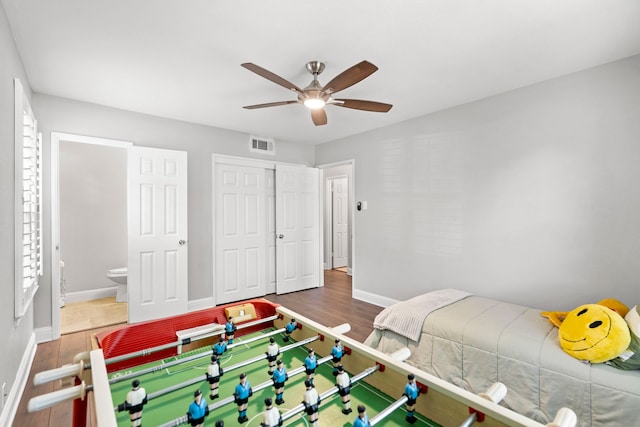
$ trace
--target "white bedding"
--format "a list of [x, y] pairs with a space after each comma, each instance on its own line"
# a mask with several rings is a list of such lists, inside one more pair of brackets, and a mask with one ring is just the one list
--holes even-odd
[[602, 364], [594, 365], [583, 363], [566, 354], [559, 346], [556, 329], [535, 309], [471, 295], [459, 301], [432, 311], [424, 321], [419, 339], [415, 341], [393, 331], [376, 329], [364, 343], [386, 353], [392, 353], [405, 345], [413, 352], [407, 363], [475, 393], [485, 392], [493, 382], [499, 381], [507, 385], [508, 391], [502, 405], [542, 423], [550, 422], [561, 407], [567, 406], [576, 412], [579, 426], [595, 427], [614, 426], [640, 426], [637, 410], [640, 406], [640, 371], [623, 371]]

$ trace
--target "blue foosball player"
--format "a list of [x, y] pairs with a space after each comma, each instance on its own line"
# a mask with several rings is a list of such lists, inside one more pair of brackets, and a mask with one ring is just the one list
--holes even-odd
[[213, 353], [217, 356], [219, 357], [224, 354], [224, 353], [227, 349], [227, 344], [223, 337], [224, 336], [220, 336], [218, 341], [213, 347]]
[[283, 337], [283, 341], [288, 342], [290, 336], [297, 327], [297, 323], [293, 317], [285, 327], [285, 336]]
[[358, 413], [358, 415], [356, 419], [355, 419], [353, 423], [353, 427], [371, 427], [368, 417], [366, 413], [366, 409], [364, 405], [359, 405], [357, 409]]
[[413, 424], [418, 420], [415, 416], [415, 406], [416, 400], [419, 394], [419, 390], [413, 374], [407, 374], [408, 381], [405, 387], [403, 395], [407, 397], [406, 410], [406, 421], [411, 424]]
[[199, 389], [194, 392], [194, 401], [190, 404], [188, 409], [187, 416], [189, 424], [193, 427], [203, 427], [205, 417], [209, 415], [209, 411], [208, 406], [206, 400], [202, 397], [202, 393]]
[[272, 376], [272, 378], [274, 385], [274, 389], [276, 396], [275, 404], [279, 405], [285, 403], [283, 398], [284, 386], [285, 383], [288, 379], [288, 375], [281, 359], [277, 360], [277, 366]]
[[233, 344], [233, 340], [235, 336], [235, 332], [237, 331], [237, 327], [234, 323], [232, 315], [231, 317], [230, 315], [227, 322], [225, 325], [225, 334], [227, 341], [229, 345]]
[[238, 410], [238, 422], [243, 423], [248, 421], [248, 417], [246, 416], [246, 412], [249, 398], [253, 395], [252, 389], [250, 384], [246, 377], [245, 372], [239, 375], [240, 383], [236, 386], [233, 394], [234, 398], [234, 402], [236, 403]]

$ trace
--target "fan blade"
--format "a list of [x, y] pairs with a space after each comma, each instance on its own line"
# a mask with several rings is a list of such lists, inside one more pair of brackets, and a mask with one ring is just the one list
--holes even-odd
[[302, 93], [302, 89], [292, 83], [281, 77], [255, 64], [251, 63], [242, 63], [241, 66], [279, 85], [297, 93]]
[[327, 116], [325, 111], [324, 108], [319, 108], [317, 109], [312, 109], [311, 111], [311, 115], [313, 123], [317, 126], [326, 125], [327, 123]]
[[261, 108], [279, 106], [298, 103], [300, 101], [294, 100], [290, 100], [292, 101], [283, 101], [268, 103], [260, 104], [245, 106], [242, 108], [249, 109], [257, 109]]
[[322, 90], [322, 94], [331, 94], [345, 89], [359, 82], [378, 70], [378, 67], [366, 61], [362, 61], [341, 73], [324, 86]]
[[335, 99], [333, 105], [339, 106], [341, 107], [374, 112], [387, 112], [391, 109], [393, 105], [384, 103], [371, 101], [351, 99]]

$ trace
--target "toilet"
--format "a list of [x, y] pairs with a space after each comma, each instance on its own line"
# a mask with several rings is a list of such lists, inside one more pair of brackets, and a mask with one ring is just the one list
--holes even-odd
[[112, 269], [107, 271], [106, 277], [118, 284], [116, 296], [116, 302], [127, 302], [127, 282], [128, 268], [126, 267]]

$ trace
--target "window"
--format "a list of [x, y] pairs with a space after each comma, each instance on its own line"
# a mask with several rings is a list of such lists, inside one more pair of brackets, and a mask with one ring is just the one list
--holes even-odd
[[27, 310], [38, 288], [38, 280], [42, 273], [42, 199], [41, 190], [42, 178], [41, 163], [42, 159], [41, 146], [41, 135], [37, 131], [37, 122], [34, 116], [23, 88], [19, 80], [15, 78], [15, 203], [15, 303], [15, 314], [16, 318], [22, 317]]

